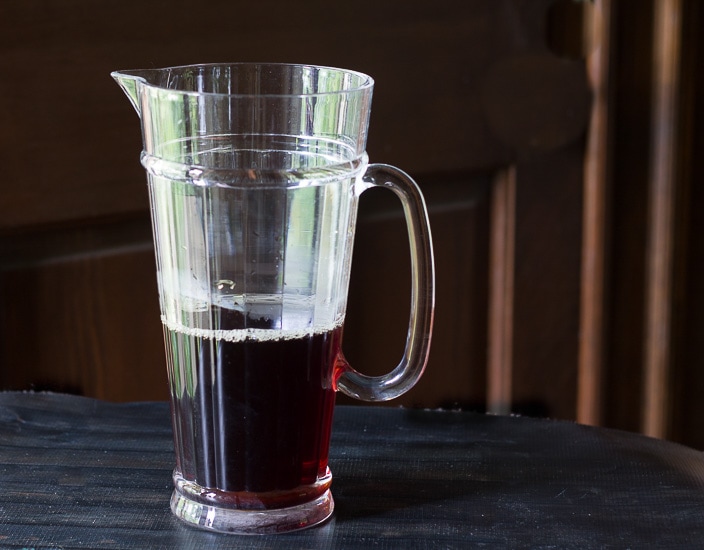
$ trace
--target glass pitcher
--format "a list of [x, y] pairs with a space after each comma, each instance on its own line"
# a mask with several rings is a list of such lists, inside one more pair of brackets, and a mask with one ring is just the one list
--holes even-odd
[[[162, 322], [164, 328], [176, 457], [171, 511], [186, 522], [209, 530], [238, 533], [272, 533], [304, 528], [324, 521], [333, 511], [328, 453], [335, 391], [368, 401], [390, 400], [411, 388], [423, 373], [429, 351], [434, 305], [434, 279], [431, 235], [423, 196], [408, 175], [388, 165], [369, 164], [365, 151], [373, 81], [365, 74], [333, 68], [279, 64], [211, 64], [112, 73], [141, 117], [144, 149], [141, 158], [148, 175]], [[405, 353], [397, 367], [384, 377], [367, 377], [347, 364], [341, 351], [358, 197], [373, 185], [387, 187], [401, 198], [408, 226], [412, 261], [411, 313]]]

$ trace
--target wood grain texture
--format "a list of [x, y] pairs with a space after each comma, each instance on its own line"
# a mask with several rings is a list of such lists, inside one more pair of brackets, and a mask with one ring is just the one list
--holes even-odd
[[674, 251], [676, 232], [677, 195], [682, 184], [678, 166], [679, 132], [681, 71], [680, 62], [682, 43], [683, 5], [681, 0], [663, 0], [656, 3], [653, 53], [654, 57], [652, 154], [649, 198], [650, 202], [647, 259], [644, 377], [642, 423], [643, 432], [654, 437], [665, 437], [669, 434], [672, 411], [673, 342]]
[[[4, 306], [0, 311], [2, 334], [0, 381], [5, 389], [47, 389], [69, 391], [114, 400], [122, 400], [127, 394], [135, 399], [165, 399], [168, 395], [165, 372], [165, 360], [160, 322], [152, 247], [144, 251], [131, 254], [91, 255], [69, 262], [55, 262], [44, 265], [39, 269], [28, 267], [0, 272], [0, 288], [14, 289], [3, 298]], [[33, 368], [18, 369], [10, 367], [24, 360]]]
[[611, 220], [608, 293], [610, 330], [605, 334], [605, 351], [603, 375], [604, 399], [603, 422], [607, 425], [638, 431], [641, 423], [645, 309], [644, 305], [646, 264], [645, 258], [648, 198], [647, 194], [649, 171], [648, 162], [650, 146], [651, 119], [653, 1], [620, 0], [614, 4], [613, 80], [614, 94], [612, 106], [613, 154], [612, 174], [614, 185], [611, 197]]
[[581, 238], [581, 193], [583, 185], [583, 143], [577, 142], [571, 146], [516, 164], [516, 244], [514, 296], [513, 389], [514, 411], [539, 416], [568, 419], [574, 419], [576, 414], [577, 370], [579, 327], [580, 249], [577, 244]]
[[[234, 4], [226, 0], [207, 0], [194, 12], [191, 2], [177, 0], [168, 4], [110, 0], [97, 4], [88, 0], [30, 0], [0, 4], [0, 72], [11, 76], [0, 83], [2, 131], [0, 146], [7, 186], [0, 187], [0, 230], [143, 211], [148, 207], [139, 160], [140, 134], [135, 113], [109, 75], [112, 70], [219, 61], [287, 61], [340, 66], [369, 73], [377, 80], [368, 149], [372, 160], [401, 165], [408, 173], [453, 171], [497, 166], [512, 155], [511, 147], [489, 129], [482, 92], [483, 75], [493, 64], [504, 63], [528, 48], [549, 57], [543, 44], [542, 17], [549, 0], [531, 2], [466, 0], [442, 4], [374, 3], [326, 5], [325, 9], [302, 9], [294, 3], [278, 0]], [[511, 106], [511, 90], [501, 90], [488, 104]], [[551, 128], [559, 130], [559, 118], [553, 117]], [[542, 97], [536, 90], [529, 97]]]
[[513, 402], [512, 393], [514, 284], [515, 274], [516, 176], [515, 165], [499, 172], [492, 182], [489, 281], [488, 352], [487, 395], [487, 410], [495, 414], [507, 414], [511, 412]]
[[[704, 217], [700, 215], [704, 199], [704, 186], [697, 183], [704, 181], [704, 163], [698, 162], [698, 153], [704, 150], [704, 110], [703, 105], [704, 71], [686, 71], [682, 75], [683, 80], [682, 117], [683, 133], [687, 143], [679, 150], [684, 194], [679, 225], [680, 237], [676, 251], [676, 266], [678, 271], [675, 290], [678, 322], [675, 331], [677, 335], [676, 374], [673, 386], [676, 406], [674, 411], [672, 437], [677, 440], [700, 449], [704, 448], [704, 402], [701, 398], [704, 387], [704, 358], [701, 354], [701, 336], [704, 332], [704, 260]], [[685, 4], [683, 36], [684, 45], [683, 66], [690, 67], [701, 60], [704, 53], [704, 33], [700, 32], [704, 16], [704, 6], [697, 1]]]
[[336, 510], [332, 520], [319, 527], [291, 534], [257, 537], [243, 537], [208, 534], [180, 523], [168, 510], [173, 452], [167, 403], [112, 403], [65, 395], [1, 393], [0, 404], [0, 470], [3, 474], [3, 490], [0, 494], [0, 545], [4, 547], [123, 549], [220, 548], [369, 548], [370, 544], [386, 549], [559, 547], [563, 548], [652, 547], [671, 549], [697, 546], [704, 535], [700, 512], [704, 504], [704, 458], [701, 453], [682, 446], [629, 433], [587, 427], [565, 422], [448, 412], [365, 407], [337, 407], [334, 423], [330, 457]]
[[601, 425], [603, 421], [604, 394], [603, 373], [605, 365], [605, 339], [608, 328], [607, 267], [609, 252], [610, 217], [609, 213], [613, 182], [611, 176], [613, 134], [610, 130], [613, 95], [612, 69], [614, 54], [612, 49], [613, 19], [612, 0], [597, 0], [592, 23], [589, 27], [597, 29], [596, 46], [587, 59], [588, 75], [593, 96], [590, 121], [585, 155], [580, 304], [580, 335], [578, 365], [577, 420], [592, 425]]
[[[22, 373], [1, 369], [0, 382], [4, 388], [53, 387], [117, 400], [163, 397], [162, 346], [153, 280], [153, 262], [147, 242], [148, 212], [145, 176], [139, 164], [140, 137], [138, 117], [108, 74], [113, 70], [200, 62], [257, 60], [313, 63], [340, 66], [369, 73], [376, 81], [368, 148], [371, 161], [395, 164], [416, 177], [428, 198], [435, 237], [438, 281], [436, 328], [426, 377], [402, 403], [406, 405], [486, 408], [488, 248], [489, 223], [487, 183], [495, 172], [519, 159], [535, 158], [578, 140], [586, 120], [587, 91], [582, 62], [556, 58], [545, 44], [545, 17], [552, 0], [455, 0], [439, 4], [378, 3], [334, 4], [311, 10], [283, 0], [243, 3], [209, 0], [195, 8], [184, 0], [169, 3], [72, 0], [28, 0], [0, 4], [0, 71], [12, 77], [0, 80], [0, 157], [8, 185], [0, 186], [0, 297], [3, 302], [0, 362], [8, 365], [31, 349], [32, 364]], [[345, 348], [356, 367], [369, 372], [386, 371], [397, 362], [408, 318], [404, 227], [401, 219], [362, 216], [358, 230]], [[553, 343], [536, 336], [532, 325], [518, 337], [539, 348]], [[538, 272], [516, 273], [519, 278], [563, 276]], [[546, 368], [526, 362], [520, 366], [527, 371]], [[520, 209], [516, 213], [519, 223], [532, 215]], [[580, 223], [571, 215], [562, 222], [573, 227]], [[560, 408], [550, 412], [574, 416], [573, 411]], [[371, 328], [381, 325], [386, 329], [377, 336]], [[31, 295], [31, 306], [21, 297]]]
[[[701, 335], [701, 246], [700, 213], [703, 202], [697, 184], [701, 179], [696, 151], [701, 150], [702, 118], [702, 78], [698, 69], [703, 51], [701, 34], [704, 12], [697, 1], [685, 0], [680, 4], [679, 56], [670, 56], [670, 64], [660, 65], [661, 40], [654, 37], [670, 19], [658, 14], [667, 7], [666, 2], [623, 0], [614, 3], [613, 96], [610, 124], [613, 132], [611, 215], [607, 277], [608, 329], [604, 337], [603, 396], [603, 423], [629, 430], [643, 430], [645, 414], [657, 416], [658, 434], [702, 448], [702, 410], [699, 406], [704, 389], [703, 358], [699, 352]], [[658, 204], [660, 193], [651, 192], [656, 179], [666, 188], [665, 201]], [[677, 85], [665, 72], [674, 70], [673, 61], [678, 65]], [[655, 268], [654, 258], [665, 262]], [[646, 393], [651, 404], [645, 405]]]

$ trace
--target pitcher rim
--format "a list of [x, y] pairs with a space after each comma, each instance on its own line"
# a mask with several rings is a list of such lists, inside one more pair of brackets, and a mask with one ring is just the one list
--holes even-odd
[[[360, 71], [331, 66], [305, 63], [271, 62], [213, 62], [211, 63], [200, 63], [176, 65], [158, 68], [117, 70], [111, 73], [112, 77], [129, 77], [149, 88], [165, 90], [174, 93], [189, 95], [231, 97], [239, 97], [243, 98], [252, 97], [282, 98], [289, 97], [315, 97], [344, 94], [350, 94], [374, 89], [374, 79], [369, 75]], [[148, 75], [172, 70], [201, 67], [250, 67], [293, 67], [329, 70], [360, 77], [360, 84], [349, 88], [329, 91], [302, 93], [228, 93], [175, 89], [169, 88], [152, 83], [148, 80]]]

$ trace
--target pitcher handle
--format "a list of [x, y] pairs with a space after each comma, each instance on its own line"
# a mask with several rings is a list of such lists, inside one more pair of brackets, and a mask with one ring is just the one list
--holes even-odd
[[430, 347], [434, 312], [434, 261], [431, 234], [426, 205], [419, 187], [409, 175], [397, 168], [383, 164], [370, 164], [363, 178], [364, 190], [374, 187], [383, 187], [392, 190], [401, 200], [407, 225], [410, 245], [412, 289], [409, 325], [405, 349], [402, 360], [390, 373], [380, 376], [367, 376], [357, 371], [342, 359], [336, 384], [337, 389], [351, 397], [366, 401], [384, 401], [392, 399], [411, 389], [420, 378], [426, 366]]

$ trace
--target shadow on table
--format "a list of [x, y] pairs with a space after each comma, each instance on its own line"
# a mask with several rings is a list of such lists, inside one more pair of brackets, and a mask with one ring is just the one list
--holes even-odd
[[491, 543], [507, 547], [520, 547], [525, 544], [555, 544], [563, 548], [603, 547], [604, 543], [645, 545], [662, 548], [681, 548], [704, 535], [704, 526], [699, 519], [704, 508], [704, 460], [699, 452], [674, 444], [620, 431], [597, 429], [566, 422], [480, 415], [405, 411], [388, 417], [388, 422], [377, 414], [378, 423], [345, 427], [361, 429], [369, 443], [360, 457], [348, 456], [355, 450], [338, 440], [331, 462], [338, 528], [350, 524], [372, 536], [436, 536], [435, 540], [455, 543], [459, 534], [475, 543]]
[[358, 422], [358, 417], [344, 420], [346, 431], [361, 434], [365, 441], [363, 456], [354, 456], [359, 449], [345, 443], [344, 436], [334, 441], [330, 463], [333, 470], [333, 494], [336, 502], [335, 521], [339, 527], [358, 519], [357, 528], [368, 529], [370, 533], [392, 535], [394, 530], [413, 531], [419, 536], [429, 529], [437, 533], [439, 526], [447, 532], [454, 531], [453, 525], [492, 524], [491, 502], [497, 503], [504, 499], [502, 484], [496, 480], [503, 460], [516, 450], [517, 442], [509, 433], [504, 437], [503, 422], [499, 417], [445, 412], [437, 415], [411, 409], [375, 416], [372, 422]]

